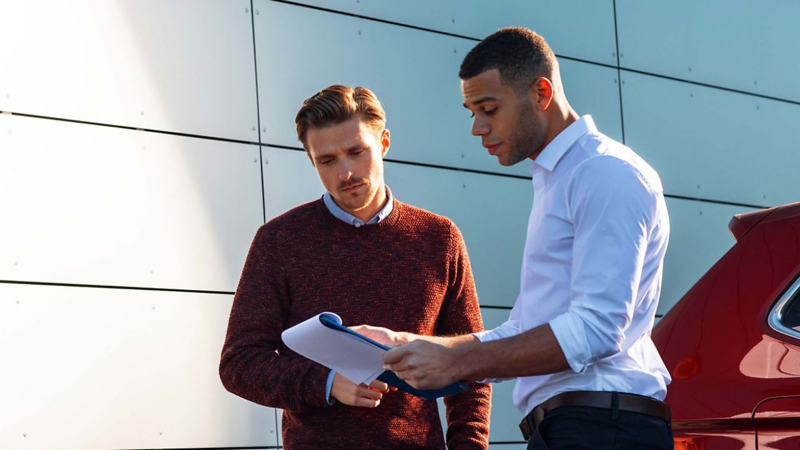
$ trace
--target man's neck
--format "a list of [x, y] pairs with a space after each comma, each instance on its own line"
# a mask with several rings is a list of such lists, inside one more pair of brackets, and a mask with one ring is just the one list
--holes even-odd
[[579, 120], [580, 116], [567, 104], [554, 110], [545, 142], [543, 147], [545, 147], [558, 135], [572, 124]]

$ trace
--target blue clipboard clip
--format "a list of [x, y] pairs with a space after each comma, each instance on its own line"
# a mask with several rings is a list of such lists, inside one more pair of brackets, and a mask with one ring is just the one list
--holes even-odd
[[[377, 379], [391, 386], [415, 396], [428, 400], [432, 400], [449, 395], [465, 391], [469, 388], [465, 382], [457, 382], [440, 389], [424, 390], [416, 389], [401, 379], [392, 371], [387, 370], [377, 377]], [[328, 316], [322, 315], [320, 318], [321, 323], [327, 327], [332, 329], [350, 334], [370, 344], [387, 351], [391, 349], [390, 348], [348, 328], [342, 325]]]

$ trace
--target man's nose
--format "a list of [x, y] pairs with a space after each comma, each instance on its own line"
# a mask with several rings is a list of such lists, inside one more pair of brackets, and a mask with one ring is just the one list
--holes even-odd
[[472, 136], [480, 136], [488, 134], [489, 130], [488, 124], [482, 120], [476, 117], [473, 121], [471, 132]]
[[342, 164], [341, 164], [339, 172], [340, 179], [344, 181], [348, 180], [352, 177], [353, 173], [351, 165], [346, 162]]

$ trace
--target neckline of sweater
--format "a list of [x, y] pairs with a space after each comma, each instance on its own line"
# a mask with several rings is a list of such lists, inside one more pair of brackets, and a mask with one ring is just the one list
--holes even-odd
[[393, 207], [391, 213], [377, 224], [365, 225], [358, 227], [351, 224], [347, 223], [336, 217], [329, 211], [322, 198], [316, 201], [318, 210], [322, 213], [326, 221], [333, 223], [333, 226], [352, 233], [360, 232], [360, 233], [376, 231], [391, 227], [399, 220], [404, 205], [393, 196]]

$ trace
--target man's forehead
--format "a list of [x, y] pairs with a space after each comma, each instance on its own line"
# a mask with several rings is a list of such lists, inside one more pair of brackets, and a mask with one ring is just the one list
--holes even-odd
[[492, 69], [483, 72], [471, 78], [462, 81], [462, 92], [464, 100], [464, 106], [475, 105], [490, 100], [495, 100], [504, 94], [510, 88], [502, 84], [498, 69]]
[[375, 131], [361, 120], [348, 120], [348, 121], [326, 127], [309, 129], [307, 137], [311, 152], [316, 155], [335, 152], [363, 146], [368, 143], [368, 139]]

